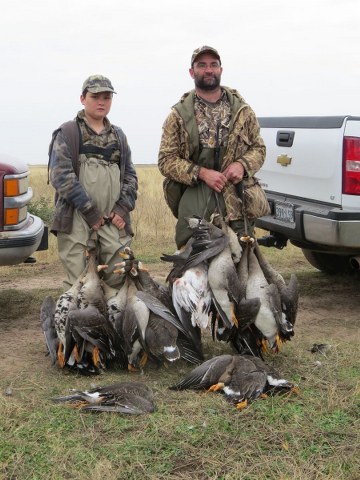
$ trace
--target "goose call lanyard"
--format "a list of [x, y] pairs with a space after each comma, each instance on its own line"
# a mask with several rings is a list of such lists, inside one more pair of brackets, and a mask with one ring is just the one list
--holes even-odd
[[[219, 171], [220, 171], [220, 144], [219, 140], [220, 126], [220, 122], [217, 123], [216, 136], [216, 142], [214, 152], [214, 170]], [[224, 217], [223, 212], [222, 212], [219, 199], [219, 195], [216, 191], [212, 190], [215, 196], [216, 204], [219, 214], [223, 219]]]
[[220, 171], [220, 150], [219, 137], [220, 127], [220, 123], [217, 124], [216, 137], [216, 143], [214, 151], [214, 168], [216, 171]]

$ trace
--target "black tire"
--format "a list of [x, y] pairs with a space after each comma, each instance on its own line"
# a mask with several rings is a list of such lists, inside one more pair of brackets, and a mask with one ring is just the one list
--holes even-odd
[[326, 273], [332, 274], [345, 273], [350, 273], [352, 269], [350, 263], [350, 256], [344, 256], [319, 252], [307, 249], [301, 249], [305, 257], [310, 264], [317, 269]]

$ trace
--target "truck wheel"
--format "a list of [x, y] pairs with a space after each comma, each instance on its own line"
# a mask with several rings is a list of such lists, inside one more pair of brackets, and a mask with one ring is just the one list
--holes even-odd
[[350, 256], [344, 256], [319, 252], [307, 249], [301, 249], [305, 257], [310, 264], [317, 269], [326, 273], [332, 274], [343, 273], [349, 273], [351, 270], [350, 261], [349, 263]]

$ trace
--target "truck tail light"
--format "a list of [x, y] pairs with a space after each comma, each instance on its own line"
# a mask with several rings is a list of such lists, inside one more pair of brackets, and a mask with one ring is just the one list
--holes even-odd
[[343, 160], [343, 175], [342, 190], [343, 194], [356, 195], [360, 195], [360, 137], [344, 137]]

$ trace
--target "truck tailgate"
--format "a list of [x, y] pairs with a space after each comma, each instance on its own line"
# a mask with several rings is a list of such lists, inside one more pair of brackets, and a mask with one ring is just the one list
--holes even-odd
[[261, 127], [261, 134], [267, 148], [266, 159], [262, 168], [257, 175], [264, 189], [270, 192], [280, 192], [284, 195], [312, 200], [334, 205], [340, 206], [342, 197], [342, 156], [344, 127], [346, 116], [340, 117], [262, 117], [258, 119]]

